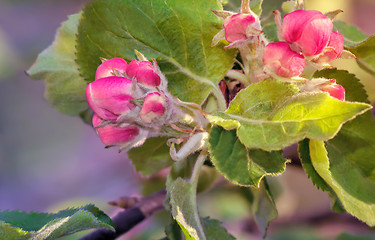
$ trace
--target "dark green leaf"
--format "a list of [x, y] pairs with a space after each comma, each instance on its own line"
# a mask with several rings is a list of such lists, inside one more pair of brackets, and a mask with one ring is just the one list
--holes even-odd
[[343, 233], [339, 235], [336, 239], [337, 240], [374, 240], [375, 238], [375, 234], [358, 235], [354, 235], [346, 233]]
[[207, 240], [219, 240], [217, 239], [224, 240], [235, 240], [235, 238], [230, 234], [229, 234], [225, 228], [221, 226], [221, 222], [217, 220], [213, 219], [208, 218], [210, 217], [204, 217], [206, 218], [202, 218], [201, 221], [202, 222], [205, 234], [206, 234]]
[[252, 212], [256, 222], [262, 234], [263, 238], [265, 238], [267, 233], [268, 226], [271, 221], [277, 218], [278, 214], [274, 200], [267, 183], [266, 178], [261, 183], [259, 189], [251, 188], [253, 195], [252, 208]]
[[93, 205], [87, 205], [81, 208], [74, 208], [61, 211], [55, 214], [31, 212], [9, 211], [4, 211], [0, 212], [0, 222], [7, 223], [8, 225], [4, 224], [0, 224], [0, 233], [9, 231], [9, 225], [12, 226], [13, 230], [23, 234], [25, 233], [32, 236], [34, 240], [54, 239], [80, 231], [95, 228], [105, 228], [110, 230], [114, 230], [112, 220], [103, 212]]
[[270, 42], [276, 42], [278, 41], [277, 30], [276, 24], [274, 22], [270, 22], [263, 25], [263, 30], [266, 37]]
[[202, 224], [199, 216], [196, 201], [196, 190], [191, 183], [186, 181], [181, 178], [177, 178], [167, 189], [170, 198], [171, 210], [173, 218], [177, 221], [185, 235], [186, 239], [206, 239]]
[[276, 151], [268, 152], [257, 149], [247, 149], [238, 139], [234, 130], [230, 131], [227, 131], [220, 127], [214, 127], [211, 132], [209, 141], [210, 145], [209, 151], [211, 159], [217, 170], [233, 183], [245, 186], [254, 186], [258, 187], [261, 180], [264, 176], [281, 174], [285, 169], [287, 160], [283, 158], [280, 151]]
[[[331, 152], [328, 157], [324, 142], [315, 140], [310, 140], [309, 144], [311, 161], [317, 173], [321, 176], [337, 195], [346, 211], [371, 226], [375, 226], [375, 183], [373, 174], [375, 167], [368, 157], [366, 153], [361, 153], [365, 158], [359, 159], [354, 157], [354, 162], [350, 153]], [[336, 147], [328, 143], [327, 146], [331, 145], [331, 148]], [[358, 150], [353, 154], [358, 156]], [[348, 149], [349, 151], [353, 149]]]
[[310, 155], [309, 142], [308, 138], [299, 143], [299, 147], [298, 149], [302, 165], [306, 173], [312, 182], [317, 188], [322, 190], [328, 192], [332, 200], [332, 209], [337, 212], [345, 212], [345, 210], [342, 205], [336, 194], [332, 189], [326, 182], [319, 174], [315, 169], [312, 163]]
[[196, 0], [150, 0], [146, 1], [128, 0], [94, 0], [84, 9], [83, 16], [79, 26], [77, 46], [77, 60], [82, 74], [88, 82], [93, 81], [96, 68], [100, 63], [100, 57], [108, 58], [121, 57], [128, 61], [135, 59], [134, 49], [140, 51], [148, 58], [156, 58], [161, 69], [169, 81], [168, 88], [174, 95], [182, 100], [202, 104], [212, 90], [216, 97], [221, 97], [217, 85], [226, 73], [232, 66], [236, 52], [235, 50], [224, 50], [222, 43], [215, 47], [210, 47], [213, 36], [222, 29], [221, 20], [213, 14], [210, 9], [223, 9], [218, 0], [208, 0], [204, 1]]
[[165, 142], [169, 139], [165, 137], [156, 137], [147, 139], [145, 143], [139, 147], [133, 148], [128, 151], [128, 156], [132, 161], [137, 171], [142, 173], [143, 176], [151, 175], [159, 171], [172, 165], [174, 161], [171, 158], [169, 152], [169, 148]]
[[307, 175], [311, 180], [314, 185], [319, 189], [329, 192], [333, 192], [332, 190], [326, 182], [320, 176], [316, 171], [311, 161], [310, 154], [309, 145], [309, 141], [310, 140], [306, 139], [302, 141], [299, 144], [298, 150], [302, 165]]
[[88, 108], [85, 96], [85, 92], [87, 84], [79, 74], [77, 65], [74, 60], [75, 58], [75, 43], [78, 24], [81, 14], [70, 15], [67, 21], [62, 24], [61, 28], [58, 29], [55, 39], [52, 45], [43, 51], [38, 57], [36, 61], [27, 72], [32, 79], [43, 79], [46, 84], [45, 96], [48, 102], [59, 111], [65, 114], [74, 115], [78, 115], [83, 111]]
[[230, 104], [226, 112], [208, 116], [211, 123], [221, 126], [228, 130], [236, 129], [237, 136], [242, 144], [249, 148], [260, 148], [267, 151], [279, 150], [306, 137], [321, 140], [327, 140], [335, 136], [341, 127], [343, 123], [370, 109], [370, 105], [362, 103], [340, 101], [331, 97], [327, 93], [319, 92], [299, 92], [299, 90], [295, 85], [274, 80], [266, 80], [251, 85], [245, 89], [240, 91], [236, 97]]
[[375, 75], [375, 35], [372, 35], [364, 41], [363, 42], [351, 47], [347, 47], [347, 51], [348, 50], [354, 54], [357, 58], [357, 62], [361, 68], [373, 75]]
[[[373, 139], [375, 132], [375, 121], [370, 111], [345, 124], [336, 137], [327, 142], [327, 148], [331, 174], [335, 181], [351, 195], [361, 201], [367, 196], [371, 196], [375, 192], [371, 191], [364, 193], [369, 186], [375, 184], [374, 179], [371, 175], [370, 171], [375, 171], [375, 167], [372, 160], [375, 155], [375, 142]], [[355, 101], [368, 102], [366, 92], [363, 86], [355, 76], [343, 70], [327, 69], [314, 74], [315, 77], [320, 77], [333, 78], [346, 89], [346, 98], [351, 101]], [[348, 208], [349, 204], [343, 201], [336, 189], [335, 193], [341, 201], [344, 208], [350, 213], [360, 218], [354, 210]], [[341, 188], [339, 192], [344, 192]], [[342, 176], [339, 174], [345, 174]], [[361, 184], [367, 184], [362, 186]]]
[[336, 29], [336, 30], [342, 34], [344, 38], [344, 46], [347, 47], [351, 47], [364, 41], [368, 36], [358, 29], [356, 26], [348, 24], [344, 22], [339, 20], [336, 20], [333, 22]]
[[[368, 112], [345, 124], [337, 136], [328, 142], [325, 149], [324, 144], [316, 141], [310, 142], [310, 151], [311, 161], [315, 170], [321, 177], [331, 188], [340, 200], [343, 207], [346, 211], [370, 225], [375, 225], [375, 193], [374, 189], [375, 185], [375, 179], [374, 175], [375, 169], [375, 165], [372, 160], [375, 155], [375, 142], [374, 138], [375, 130], [375, 120], [371, 113]], [[357, 101], [368, 102], [366, 93], [362, 85], [354, 75], [342, 70], [331, 69], [318, 72], [313, 76], [320, 77], [333, 78], [346, 89], [346, 98], [352, 101]]]
[[336, 79], [336, 82], [341, 85], [346, 89], [346, 94], [345, 99], [348, 101], [370, 103], [369, 99], [368, 101], [368, 96], [365, 90], [363, 85], [361, 84], [359, 79], [353, 74], [352, 74], [345, 70], [338, 70], [334, 68], [332, 69], [327, 69], [315, 72], [313, 77], [317, 78], [324, 77], [322, 78], [332, 79]]
[[173, 220], [173, 222], [166, 226], [165, 231], [168, 240], [182, 240], [182, 233], [180, 228], [177, 222]]

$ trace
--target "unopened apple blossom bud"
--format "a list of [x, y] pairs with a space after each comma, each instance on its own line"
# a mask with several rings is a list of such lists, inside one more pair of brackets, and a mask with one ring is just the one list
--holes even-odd
[[127, 66], [127, 62], [124, 59], [120, 58], [114, 58], [105, 61], [100, 65], [99, 66], [96, 71], [95, 80], [102, 78], [111, 76], [115, 76], [117, 74], [124, 74], [126, 71]]
[[101, 126], [103, 120], [98, 116], [99, 115], [94, 114], [92, 121], [94, 127], [101, 140], [105, 145], [110, 146], [115, 146], [115, 145], [119, 146], [123, 145], [132, 141], [139, 135], [140, 131], [140, 130], [136, 125], [117, 126], [113, 124], [109, 124]]
[[332, 61], [341, 56], [341, 55], [343, 51], [343, 37], [340, 33], [333, 31], [332, 32], [328, 44], [321, 55], [313, 62], [322, 63], [327, 63]]
[[147, 61], [143, 61], [133, 60], [128, 64], [126, 71], [126, 73], [129, 78], [135, 78], [137, 82], [143, 86], [150, 87], [156, 87], [160, 85], [161, 81], [160, 76], [153, 70], [153, 66], [151, 62]]
[[251, 29], [256, 20], [254, 16], [250, 14], [249, 14], [240, 13], [236, 14], [226, 18], [223, 23], [223, 26], [225, 30], [225, 39], [229, 42], [231, 42], [248, 39], [252, 35], [249, 35]]
[[165, 95], [158, 92], [152, 92], [147, 95], [144, 101], [141, 111], [139, 115], [142, 120], [146, 123], [152, 123], [154, 120], [159, 119], [165, 114], [166, 110], [166, 97]]
[[330, 83], [320, 88], [321, 91], [326, 92], [332, 97], [338, 99], [338, 100], [343, 101], [345, 100], [345, 91], [344, 87], [338, 84], [336, 84], [336, 80], [334, 79], [332, 79]]
[[132, 92], [132, 81], [124, 77], [112, 76], [99, 79], [89, 84], [86, 89], [86, 97], [89, 107], [101, 118], [105, 120], [116, 120], [120, 116], [126, 114], [132, 110], [135, 106], [131, 100], [133, 99]]
[[290, 44], [292, 49], [297, 52], [302, 52], [306, 56], [311, 56], [320, 54], [327, 45], [329, 41], [332, 32], [333, 26], [332, 20], [321, 13], [321, 12], [313, 10], [297, 10], [293, 12], [285, 15], [282, 25], [282, 33], [281, 35], [284, 40]]
[[305, 65], [305, 60], [303, 56], [291, 50], [289, 46], [286, 42], [276, 42], [274, 43], [269, 43], [265, 48], [263, 58], [263, 62], [266, 70], [274, 73], [279, 76], [286, 78], [290, 78], [293, 77], [298, 76], [303, 72]]

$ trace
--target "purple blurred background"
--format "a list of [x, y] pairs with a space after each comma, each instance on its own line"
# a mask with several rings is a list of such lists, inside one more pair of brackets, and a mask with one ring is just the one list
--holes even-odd
[[105, 149], [93, 129], [76, 117], [72, 117], [61, 114], [50, 106], [43, 97], [44, 93], [44, 82], [30, 80], [23, 71], [28, 69], [35, 59], [37, 54], [52, 43], [56, 29], [67, 19], [67, 15], [78, 12], [87, 1], [82, 0], [48, 1], [1, 1], [0, 2], [0, 141], [0, 209], [13, 209], [46, 211], [68, 201], [86, 203], [94, 201], [105, 203], [124, 195], [138, 193], [134, 167], [126, 159], [126, 153], [119, 154], [116, 149]]
[[[139, 195], [139, 180], [132, 165], [126, 158], [126, 153], [118, 153], [116, 149], [105, 149], [93, 129], [76, 117], [70, 117], [59, 113], [49, 105], [43, 97], [44, 91], [44, 81], [32, 81], [24, 73], [34, 61], [38, 53], [52, 43], [55, 33], [61, 22], [67, 20], [67, 15], [77, 13], [88, 0], [0, 0], [0, 203], [0, 210], [49, 211], [93, 202], [110, 212], [114, 210], [107, 206], [106, 202], [117, 199], [123, 195]], [[309, 214], [330, 209], [330, 204], [327, 194], [315, 189], [302, 171], [291, 166], [280, 179], [286, 189], [285, 193], [277, 203], [281, 219], [285, 219], [296, 214]], [[345, 11], [342, 18], [359, 26], [367, 34], [375, 34], [375, 1], [367, 0], [307, 0], [307, 7], [327, 11], [340, 8]], [[375, 99], [375, 87], [374, 78], [355, 67], [349, 70], [359, 73], [369, 91], [371, 100]], [[213, 204], [206, 194], [200, 198], [205, 206], [212, 206], [211, 213], [209, 207], [201, 210], [210, 215], [220, 203], [225, 208], [224, 200]], [[233, 221], [230, 225], [234, 231], [241, 226]], [[334, 234], [343, 230], [341, 224]], [[339, 62], [340, 66], [350, 66], [344, 62]], [[331, 225], [328, 233], [336, 229]], [[233, 208], [231, 198], [228, 205]], [[213, 217], [221, 218], [220, 213]]]

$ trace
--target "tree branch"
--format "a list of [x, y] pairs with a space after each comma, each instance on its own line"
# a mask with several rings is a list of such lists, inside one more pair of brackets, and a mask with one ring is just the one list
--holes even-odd
[[166, 190], [164, 189], [160, 191], [152, 194], [139, 200], [134, 206], [121, 212], [114, 217], [112, 219], [116, 231], [115, 232], [105, 229], [100, 229], [93, 232], [79, 239], [82, 240], [113, 240], [123, 234], [127, 232], [139, 223], [150, 216], [159, 211], [164, 209], [164, 201], [166, 197]]

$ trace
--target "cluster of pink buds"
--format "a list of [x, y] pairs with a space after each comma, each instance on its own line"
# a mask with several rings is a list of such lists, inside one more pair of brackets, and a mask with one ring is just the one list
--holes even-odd
[[[281, 42], [279, 45], [269, 44], [266, 47], [263, 59], [266, 70], [277, 75], [284, 77], [293, 77], [298, 76], [304, 71], [304, 64], [301, 64], [299, 60], [297, 64], [288, 64], [295, 61], [298, 55], [304, 59], [314, 63], [325, 64], [332, 61], [340, 56], [343, 51], [343, 37], [340, 33], [333, 31], [333, 25], [332, 20], [318, 11], [312, 10], [297, 10], [286, 15], [282, 23], [280, 13], [275, 11], [276, 17], [276, 21], [278, 28], [278, 35]], [[280, 67], [275, 67], [275, 64], [270, 64], [270, 62], [280, 62]], [[286, 70], [289, 74], [285, 74]]]
[[[278, 34], [280, 42], [270, 43], [264, 48], [263, 61], [265, 72], [270, 75], [279, 78], [297, 78], [303, 73], [305, 66], [305, 61], [314, 66], [327, 66], [328, 63], [339, 57], [343, 51], [343, 37], [340, 33], [333, 31], [333, 24], [331, 19], [318, 11], [312, 10], [297, 10], [285, 15], [283, 22], [279, 12], [275, 10], [276, 18], [276, 23], [278, 27]], [[322, 88], [321, 91], [329, 92], [332, 96], [341, 99], [345, 94], [331, 94], [333, 91], [326, 91], [326, 88]], [[339, 85], [335, 83], [334, 87], [342, 91], [344, 89]], [[327, 88], [332, 88], [332, 85], [327, 85]]]
[[90, 108], [94, 111], [93, 124], [99, 136], [103, 143], [109, 146], [115, 145], [124, 148], [131, 146], [142, 144], [144, 140], [154, 132], [159, 132], [162, 126], [171, 115], [171, 107], [168, 100], [169, 96], [165, 77], [161, 73], [155, 62], [133, 60], [128, 64], [124, 59], [118, 58], [114, 58], [105, 61], [97, 68], [95, 80], [87, 86], [86, 93], [86, 97]]

